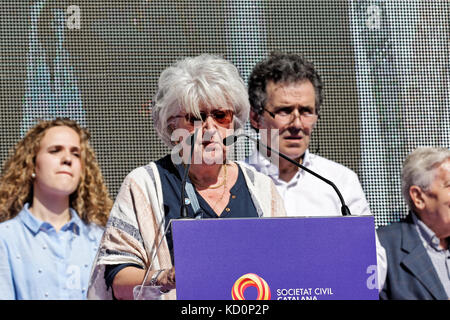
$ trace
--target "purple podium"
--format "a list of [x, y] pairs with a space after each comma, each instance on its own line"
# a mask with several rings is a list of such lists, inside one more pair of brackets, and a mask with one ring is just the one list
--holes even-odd
[[370, 216], [350, 216], [348, 217], [319, 217], [236, 219], [173, 220], [172, 224], [177, 290], [177, 300], [317, 300], [378, 299], [378, 291], [376, 287], [376, 259], [374, 218]]

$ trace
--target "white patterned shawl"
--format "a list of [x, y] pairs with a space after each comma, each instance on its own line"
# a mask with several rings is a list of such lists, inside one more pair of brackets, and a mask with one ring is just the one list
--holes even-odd
[[[88, 299], [112, 299], [112, 288], [107, 289], [104, 277], [105, 265], [115, 265], [127, 263], [137, 264], [147, 270], [151, 263], [151, 270], [166, 269], [172, 267], [170, 255], [166, 239], [162, 239], [165, 225], [164, 220], [163, 191], [156, 163], [152, 162], [146, 166], [140, 167], [132, 171], [125, 179], [116, 198], [92, 269], [88, 292]], [[276, 217], [285, 216], [285, 211], [283, 201], [279, 195], [271, 179], [249, 167], [238, 164], [241, 168], [253, 202], [260, 217]], [[162, 299], [176, 299], [176, 290], [172, 290], [167, 294]], [[155, 255], [155, 250], [162, 240], [161, 244]], [[155, 256], [153, 263], [151, 261], [153, 256]]]

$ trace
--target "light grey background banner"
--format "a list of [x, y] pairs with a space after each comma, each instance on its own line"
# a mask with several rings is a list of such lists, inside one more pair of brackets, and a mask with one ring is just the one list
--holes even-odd
[[[217, 54], [233, 62], [246, 82], [254, 64], [274, 50], [302, 54], [314, 63], [324, 82], [324, 103], [321, 109], [321, 118], [313, 134], [311, 151], [350, 167], [358, 174], [378, 226], [398, 220], [407, 213], [400, 191], [400, 173], [403, 160], [410, 151], [421, 145], [450, 147], [449, 0], [378, 1], [228, 0], [165, 1], [157, 0], [127, 1], [63, 0], [3, 1], [0, 23], [0, 161], [5, 160], [11, 148], [37, 119], [60, 116], [71, 117], [90, 129], [94, 148], [111, 192], [114, 197], [126, 174], [133, 169], [165, 155], [168, 151], [155, 134], [149, 109], [159, 75], [165, 68], [178, 59], [203, 53]], [[242, 158], [249, 154], [254, 145], [241, 141], [236, 147], [236, 156]]]

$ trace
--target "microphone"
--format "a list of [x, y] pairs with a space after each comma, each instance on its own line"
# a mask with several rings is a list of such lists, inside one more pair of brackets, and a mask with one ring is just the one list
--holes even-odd
[[190, 145], [191, 147], [190, 149], [189, 160], [185, 168], [183, 177], [182, 178], [181, 198], [180, 201], [180, 214], [181, 218], [188, 218], [187, 209], [187, 207], [189, 203], [186, 203], [185, 198], [185, 191], [188, 174], [190, 168], [192, 157], [194, 150], [195, 143], [199, 129], [197, 128], [196, 128], [193, 134], [189, 135], [185, 140], [186, 144]]
[[[185, 191], [188, 174], [190, 168], [192, 157], [194, 150], [195, 143], [199, 129], [197, 128], [194, 133], [188, 136], [184, 141], [186, 144], [191, 146], [190, 151], [189, 160], [184, 170], [184, 173], [182, 177], [182, 183], [180, 205], [180, 214], [181, 218], [189, 218], [187, 212], [187, 207], [188, 203], [186, 203], [185, 198]], [[142, 291], [149, 274], [149, 272], [152, 268], [153, 263], [161, 245], [166, 236], [171, 234], [170, 227], [172, 222], [172, 218], [165, 228], [162, 236], [153, 254], [149, 267], [148, 267], [143, 280], [140, 286], [136, 286], [133, 290], [133, 295], [135, 300], [139, 300], [142, 295]], [[158, 227], [159, 228], [166, 221], [163, 219]], [[181, 169], [177, 168], [179, 173], [181, 174]], [[161, 291], [160, 290], [161, 294], [166, 293]], [[172, 252], [171, 257], [172, 259]]]
[[341, 213], [343, 216], [347, 216], [351, 215], [349, 208], [346, 205], [343, 197], [339, 190], [333, 182], [327, 179], [313, 171], [307, 168], [279, 151], [275, 150], [259, 141], [259, 140], [252, 137], [244, 133], [236, 135], [231, 135], [223, 139], [223, 143], [226, 147], [235, 143], [239, 137], [243, 136], [256, 143], [286, 160], [307, 172], [311, 174], [333, 187], [339, 198], [341, 203]]

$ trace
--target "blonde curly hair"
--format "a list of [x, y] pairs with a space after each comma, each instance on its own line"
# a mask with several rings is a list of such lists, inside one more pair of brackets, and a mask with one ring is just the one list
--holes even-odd
[[32, 174], [35, 169], [35, 159], [40, 147], [41, 141], [48, 129], [57, 126], [66, 126], [77, 132], [80, 138], [82, 171], [78, 188], [70, 195], [69, 206], [76, 210], [82, 220], [86, 223], [94, 223], [105, 227], [113, 202], [110, 197], [94, 153], [88, 142], [90, 135], [87, 129], [81, 128], [76, 121], [65, 118], [57, 118], [49, 121], [41, 121], [35, 126], [29, 130], [23, 139], [19, 141], [11, 151], [9, 158], [5, 161], [0, 179], [0, 222], [14, 218], [22, 209], [26, 202], [31, 203], [33, 198], [33, 183]]

